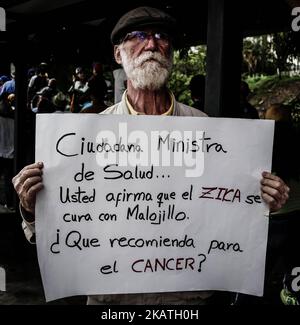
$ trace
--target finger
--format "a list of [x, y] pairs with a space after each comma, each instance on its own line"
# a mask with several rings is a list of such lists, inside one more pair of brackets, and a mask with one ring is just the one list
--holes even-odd
[[265, 193], [269, 195], [270, 196], [271, 196], [276, 200], [280, 200], [283, 194], [284, 193], [282, 193], [278, 190], [272, 187], [266, 186], [262, 186], [261, 189], [262, 193]]
[[288, 195], [290, 191], [290, 189], [286, 184], [285, 186], [285, 193]]
[[13, 180], [20, 177], [25, 173], [26, 175], [27, 171], [38, 169], [42, 171], [43, 165], [43, 163], [42, 162], [38, 162], [30, 165], [25, 166], [13, 179]]
[[262, 196], [264, 200], [269, 206], [271, 211], [276, 211], [282, 208], [286, 202], [288, 200], [289, 196], [287, 192], [280, 196], [279, 198], [272, 195], [270, 195], [266, 192], [262, 192]]
[[23, 185], [27, 179], [32, 178], [36, 176], [41, 176], [43, 173], [41, 169], [35, 168], [33, 169], [29, 169], [24, 171], [15, 179], [15, 183], [17, 187], [19, 186], [23, 186]]
[[290, 189], [288, 186], [284, 185], [283, 186], [276, 189], [273, 185], [273, 187], [269, 186], [262, 186], [261, 189], [262, 192], [274, 197], [275, 199], [279, 201], [286, 202], [289, 197], [289, 193]]
[[38, 183], [30, 187], [30, 188], [27, 193], [27, 201], [29, 206], [31, 206], [35, 204], [36, 195], [39, 191], [43, 189], [44, 187], [43, 183]]
[[265, 178], [277, 181], [281, 181], [281, 178], [269, 172], [266, 171], [262, 172], [263, 179], [264, 178]]
[[263, 178], [261, 181], [261, 183], [263, 186], [272, 188], [278, 191], [283, 194], [284, 193], [286, 192], [286, 185], [280, 180], [282, 179], [276, 180], [275, 180], [267, 178]]
[[27, 179], [26, 180], [23, 185], [23, 189], [26, 193], [29, 189], [29, 188], [36, 184], [40, 182], [42, 183], [42, 177], [40, 176], [33, 176], [35, 177], [31, 177]]
[[31, 164], [24, 167], [20, 172], [30, 169], [34, 169], [37, 168], [42, 169], [43, 167], [43, 162], [38, 162]]
[[12, 180], [13, 185], [18, 195], [20, 195], [23, 190], [24, 183], [29, 179], [32, 177], [41, 177], [41, 173], [37, 170], [32, 172], [26, 171], [24, 175], [14, 177]]
[[281, 208], [281, 204], [277, 201], [276, 202], [275, 198], [266, 193], [262, 193], [262, 197], [263, 199], [268, 205], [271, 211], [276, 211], [280, 209]]

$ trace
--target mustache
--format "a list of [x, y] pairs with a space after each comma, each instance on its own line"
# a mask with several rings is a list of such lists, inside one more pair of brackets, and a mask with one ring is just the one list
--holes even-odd
[[161, 65], [162, 67], [167, 68], [170, 66], [170, 58], [165, 58], [161, 53], [157, 52], [156, 52], [147, 51], [138, 56], [134, 61], [134, 66], [137, 67], [141, 66], [142, 65], [146, 62], [151, 60], [155, 61]]

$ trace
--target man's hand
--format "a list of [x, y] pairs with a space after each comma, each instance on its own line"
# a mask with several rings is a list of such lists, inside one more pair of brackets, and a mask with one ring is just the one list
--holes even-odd
[[289, 187], [285, 184], [283, 180], [277, 176], [271, 174], [271, 173], [267, 172], [263, 172], [262, 175], [263, 177], [261, 181], [261, 187], [262, 197], [267, 204], [269, 205], [271, 213], [272, 212], [274, 212], [282, 208], [283, 206], [286, 202], [289, 197], [288, 193], [290, 191]]
[[42, 173], [43, 163], [39, 162], [27, 166], [22, 169], [12, 180], [15, 189], [19, 197], [22, 207], [27, 211], [34, 215], [35, 211], [36, 194], [43, 188], [42, 177]]

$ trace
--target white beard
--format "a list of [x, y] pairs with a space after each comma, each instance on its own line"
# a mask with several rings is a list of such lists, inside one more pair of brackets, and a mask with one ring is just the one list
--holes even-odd
[[165, 58], [163, 55], [158, 52], [154, 52], [148, 51], [142, 53], [141, 55], [134, 59], [132, 59], [125, 49], [121, 45], [120, 53], [124, 70], [128, 78], [131, 82], [133, 87], [136, 89], [140, 89], [157, 90], [164, 86], [167, 82], [172, 69], [173, 53], [170, 54], [169, 58]]

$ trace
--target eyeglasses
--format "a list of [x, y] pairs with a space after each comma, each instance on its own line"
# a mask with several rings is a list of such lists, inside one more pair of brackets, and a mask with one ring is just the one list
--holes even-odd
[[152, 32], [138, 31], [134, 31], [127, 34], [122, 41], [123, 42], [130, 40], [135, 41], [137, 41], [141, 43], [145, 42], [145, 40], [147, 40], [151, 37], [152, 37], [157, 41], [163, 43], [168, 43], [170, 40], [170, 36], [167, 34], [163, 32]]

